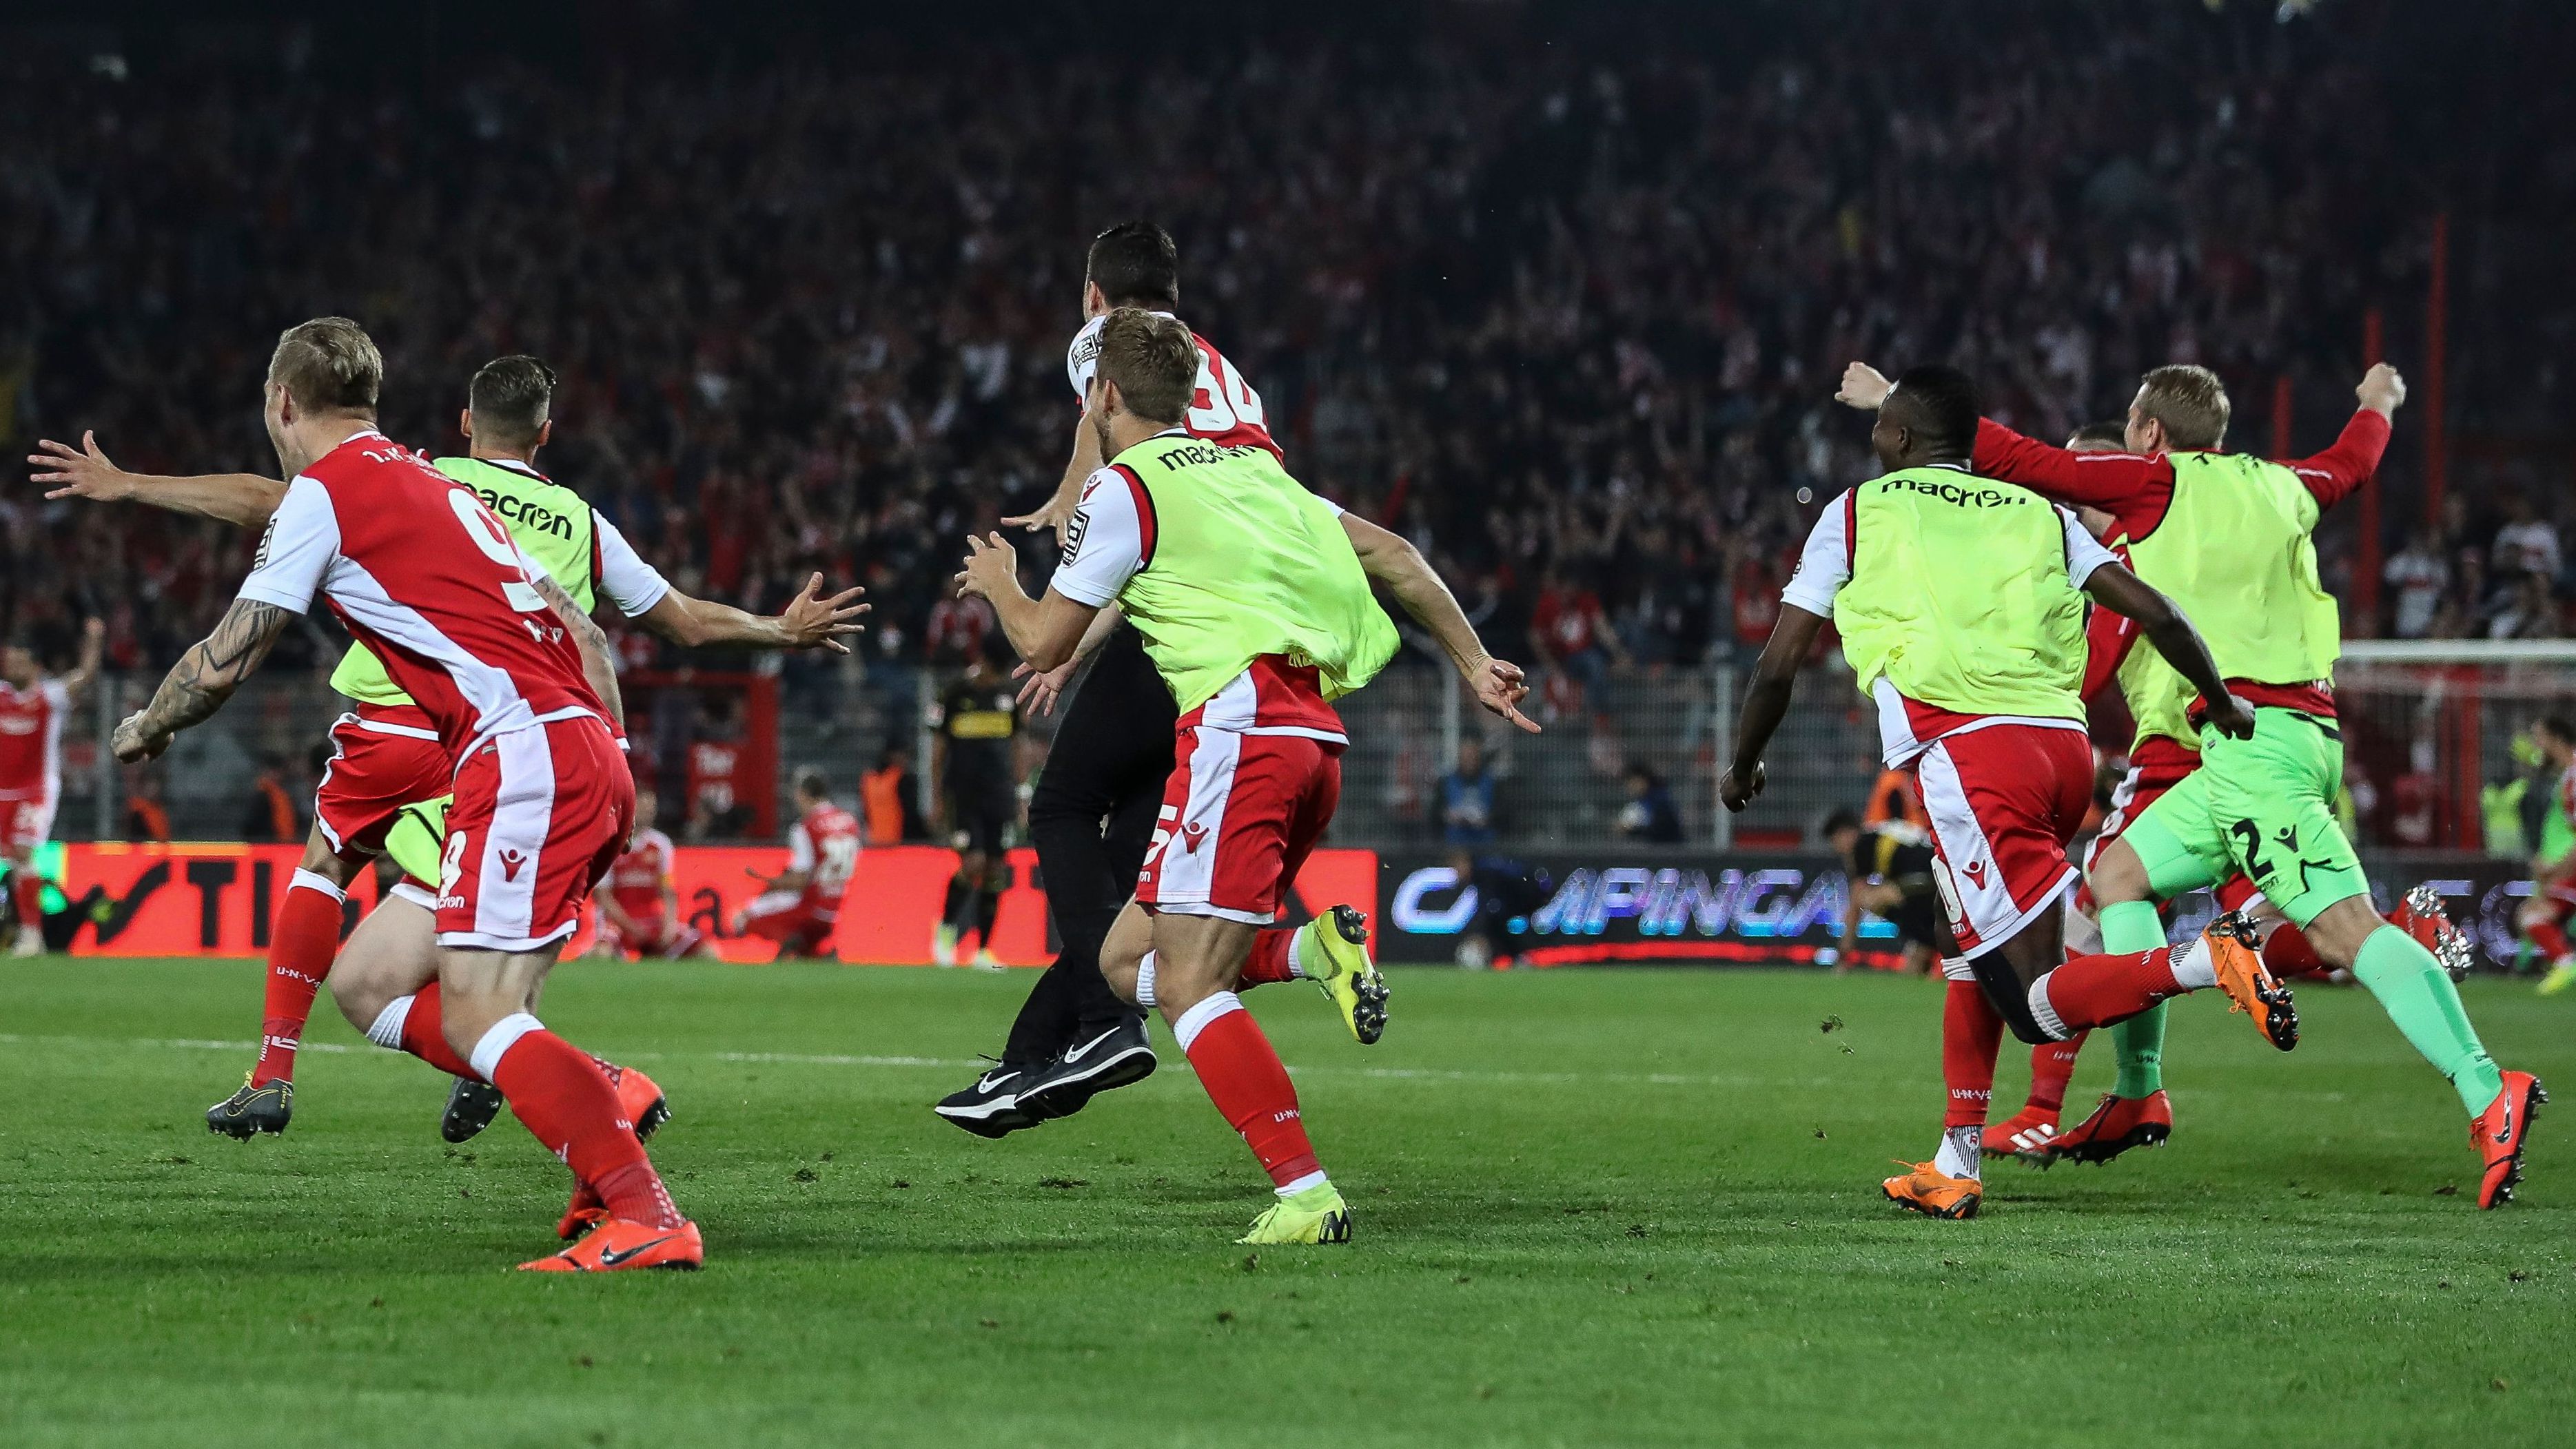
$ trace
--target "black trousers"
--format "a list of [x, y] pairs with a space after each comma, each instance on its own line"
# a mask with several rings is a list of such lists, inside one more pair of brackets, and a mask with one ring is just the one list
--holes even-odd
[[1105, 936], [1131, 895], [1150, 842], [1173, 759], [1177, 707], [1132, 627], [1122, 625], [1102, 644], [1069, 704], [1029, 803], [1029, 828], [1062, 949], [1036, 983], [1012, 1027], [1002, 1060], [1023, 1067], [1045, 1061], [1083, 1037], [1119, 1023], [1135, 1010], [1109, 991], [1098, 959]]

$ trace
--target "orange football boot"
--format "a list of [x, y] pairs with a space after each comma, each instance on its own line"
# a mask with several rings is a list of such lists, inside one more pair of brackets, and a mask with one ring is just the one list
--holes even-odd
[[2510, 1201], [2521, 1176], [2522, 1156], [2532, 1118], [2548, 1099], [2542, 1083], [2530, 1073], [2506, 1070], [2500, 1095], [2473, 1120], [2470, 1129], [2472, 1145], [2483, 1157], [2483, 1172], [2478, 1199], [2480, 1209], [2493, 1209]]
[[2003, 1123], [1986, 1129], [1982, 1138], [1982, 1154], [1989, 1158], [2012, 1158], [2043, 1169], [2055, 1161], [2053, 1146], [2059, 1139], [2059, 1112], [2026, 1103], [2014, 1116]]
[[2274, 978], [2261, 959], [2258, 935], [2243, 915], [2230, 911], [2214, 920], [2201, 936], [2211, 953], [2218, 985], [2231, 1000], [2231, 1010], [2249, 1013], [2267, 1040], [2279, 1050], [2288, 1051], [2297, 1045], [2298, 1025], [2291, 991]]
[[2143, 1098], [2127, 1098], [2105, 1093], [2092, 1113], [2075, 1126], [2057, 1135], [2048, 1146], [2050, 1159], [2102, 1164], [2133, 1148], [2162, 1146], [2170, 1137], [2173, 1124], [2167, 1093], [2160, 1089]]
[[621, 1111], [632, 1126], [638, 1141], [648, 1141], [671, 1116], [664, 1094], [650, 1078], [638, 1069], [619, 1066], [594, 1057], [607, 1075], [616, 1091]]
[[1942, 1219], [1961, 1220], [1976, 1217], [1981, 1202], [1982, 1186], [1977, 1179], [1953, 1177], [1939, 1171], [1933, 1162], [1897, 1164], [1909, 1168], [1908, 1174], [1883, 1180], [1882, 1191], [1890, 1201], [1909, 1210]]
[[518, 1265], [524, 1271], [553, 1272], [585, 1272], [651, 1268], [695, 1270], [703, 1266], [704, 1251], [700, 1231], [693, 1222], [684, 1221], [674, 1228], [657, 1228], [629, 1220], [608, 1217], [576, 1244], [556, 1254]]

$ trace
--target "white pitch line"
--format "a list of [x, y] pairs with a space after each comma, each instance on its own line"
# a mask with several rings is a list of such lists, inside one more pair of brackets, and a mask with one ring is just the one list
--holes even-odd
[[[1557, 1085], [1591, 1083], [1699, 1087], [1830, 1086], [1830, 1078], [1788, 1079], [1710, 1074], [1530, 1072], [1413, 1068], [1290, 1066], [1291, 1075], [1355, 1077], [1374, 1080]], [[821, 1054], [730, 1052], [639, 1052], [622, 1054], [625, 1060], [640, 1062], [698, 1060], [745, 1064], [888, 1068], [970, 1068], [985, 1064], [984, 1058], [956, 1059], [902, 1055]], [[140, 1049], [257, 1052], [260, 1043], [203, 1039], [105, 1038], [0, 1033], [0, 1045], [114, 1045]], [[305, 1043], [301, 1052], [394, 1056], [401, 1054], [337, 1043]]]

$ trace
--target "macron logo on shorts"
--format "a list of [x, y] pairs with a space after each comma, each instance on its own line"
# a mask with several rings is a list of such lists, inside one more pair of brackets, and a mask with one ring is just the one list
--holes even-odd
[[1981, 860], [1970, 863], [1963, 868], [1963, 872], [1975, 888], [1981, 891], [1987, 887], [1987, 863]]
[[504, 869], [505, 882], [514, 882], [518, 873], [525, 863], [526, 856], [520, 851], [505, 848], [499, 852], [499, 857]]
[[1183, 824], [1181, 831], [1184, 838], [1185, 851], [1194, 854], [1199, 848], [1207, 832], [1205, 825], [1195, 822]]

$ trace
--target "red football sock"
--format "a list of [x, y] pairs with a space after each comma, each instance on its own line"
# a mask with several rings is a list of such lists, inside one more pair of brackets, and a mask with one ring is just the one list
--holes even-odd
[[1945, 1128], [1979, 1127], [1987, 1122], [2003, 1022], [1976, 982], [1948, 981], [1942, 1025], [1942, 1065], [1946, 1099]]
[[260, 1053], [252, 1074], [255, 1082], [292, 1079], [301, 1034], [308, 1023], [316, 996], [331, 966], [340, 941], [343, 891], [320, 875], [298, 869], [276, 919], [267, 960]]
[[1283, 1187], [1320, 1172], [1318, 1160], [1304, 1128], [1295, 1089], [1264, 1033], [1232, 992], [1224, 992], [1203, 1000], [1174, 1022], [1175, 1033], [1213, 1103], [1247, 1143], [1277, 1186]]
[[444, 1038], [439, 983], [431, 982], [415, 995], [403, 1023], [400, 1043], [401, 1049], [452, 1075], [481, 1080], [481, 1075], [455, 1053]]
[[10, 884], [18, 922], [23, 926], [41, 926], [43, 921], [42, 898], [43, 881], [34, 872], [31, 866], [13, 864], [10, 874]]
[[2066, 1041], [2039, 1044], [2033, 1048], [2031, 1058], [2031, 1086], [2028, 1099], [2029, 1106], [2052, 1112], [2062, 1108], [2066, 1092], [2082, 1045], [2087, 1034], [2081, 1031]]
[[2318, 955], [2302, 930], [2293, 924], [2285, 922], [2273, 930], [2262, 946], [2260, 954], [2266, 966], [2276, 978], [2283, 979], [2312, 974], [2325, 974], [2331, 969]]
[[2145, 1011], [2159, 1001], [2183, 992], [2171, 969], [2172, 947], [2142, 952], [2077, 957], [2040, 978], [2041, 995], [2065, 1028], [2075, 1030], [2112, 1024]]
[[1240, 979], [1240, 989], [1247, 989], [1257, 985], [1284, 982], [1295, 978], [1290, 970], [1288, 947], [1295, 933], [1286, 929], [1266, 929], [1258, 932]]
[[2549, 962], [2554, 963], [2576, 953], [2576, 948], [2563, 928], [2554, 921], [2540, 920], [2525, 925], [2524, 932], [2535, 946], [2539, 948]]
[[683, 1221], [629, 1124], [621, 1118], [614, 1089], [589, 1056], [540, 1026], [533, 1017], [520, 1013], [497, 1025], [475, 1054], [483, 1057], [493, 1038], [513, 1029], [519, 1033], [498, 1051], [489, 1074], [523, 1124], [601, 1198], [612, 1216], [660, 1228], [674, 1228]]

